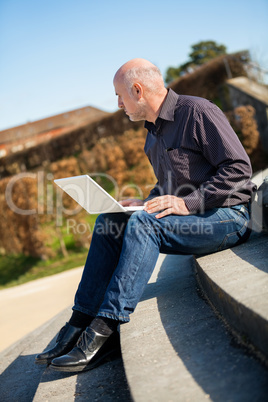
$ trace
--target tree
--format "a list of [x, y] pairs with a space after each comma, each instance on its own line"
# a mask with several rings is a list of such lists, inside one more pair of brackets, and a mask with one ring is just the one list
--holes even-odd
[[189, 61], [177, 67], [170, 67], [167, 69], [165, 79], [166, 83], [169, 83], [175, 79], [185, 74], [185, 73], [193, 71], [196, 67], [201, 65], [205, 63], [214, 58], [226, 53], [226, 46], [218, 44], [214, 41], [202, 41], [198, 43], [191, 46], [192, 50], [189, 55], [190, 59]]
[[199, 42], [198, 44], [192, 45], [192, 51], [189, 55], [191, 59], [191, 62], [195, 65], [201, 65], [205, 63], [214, 58], [226, 53], [226, 47], [227, 46], [215, 44], [217, 43], [213, 41], [208, 41], [204, 42]]

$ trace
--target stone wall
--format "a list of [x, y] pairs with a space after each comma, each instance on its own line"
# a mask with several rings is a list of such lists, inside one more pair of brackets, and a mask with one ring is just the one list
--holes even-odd
[[[174, 91], [180, 94], [190, 95], [203, 97], [212, 100], [219, 98], [220, 93], [222, 86], [228, 78], [230, 73], [233, 77], [244, 76], [246, 75], [243, 60], [243, 52], [234, 54], [220, 56], [201, 66], [192, 73], [187, 74], [172, 83], [170, 86]], [[225, 67], [228, 66], [228, 69]]]
[[143, 126], [142, 122], [133, 123], [125, 116], [123, 111], [119, 111], [90, 124], [77, 129], [34, 147], [3, 158], [0, 161], [0, 178], [2, 178], [22, 172], [32, 170], [40, 166], [44, 166], [60, 159], [80, 152], [95, 145], [100, 138], [112, 135], [121, 135], [130, 128], [137, 129]]
[[95, 108], [89, 106], [86, 107], [70, 111], [52, 116], [32, 122], [29, 122], [25, 124], [0, 131], [0, 144], [3, 144], [13, 142], [35, 136], [40, 133], [46, 132], [56, 128], [76, 125], [80, 125], [84, 122], [90, 122], [105, 116], [109, 113], [107, 113]]
[[[226, 95], [230, 104], [229, 107], [230, 109], [234, 109], [240, 106], [244, 106], [251, 105], [255, 110], [255, 118], [257, 122], [258, 129], [263, 147], [266, 152], [268, 152], [268, 97], [265, 92], [262, 99], [260, 95], [261, 91], [255, 95], [253, 91], [250, 91], [250, 80], [248, 83], [248, 88], [243, 86], [240, 87], [231, 80], [226, 84], [227, 88]], [[264, 88], [268, 92], [266, 88]]]

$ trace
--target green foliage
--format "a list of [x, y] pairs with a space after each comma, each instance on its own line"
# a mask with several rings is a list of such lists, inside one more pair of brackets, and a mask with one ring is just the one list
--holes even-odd
[[190, 67], [187, 65], [191, 63], [189, 62], [190, 63], [185, 63], [185, 64], [178, 67], [169, 67], [166, 72], [165, 81], [168, 84], [183, 75], [184, 75], [188, 67]]
[[218, 44], [213, 41], [202, 41], [198, 43], [191, 46], [192, 50], [190, 54], [189, 53], [190, 60], [183, 64], [177, 67], [169, 67], [166, 72], [165, 80], [167, 84], [188, 72], [190, 72], [197, 66], [199, 66], [213, 59], [214, 58], [226, 53], [226, 46]]
[[0, 256], [0, 288], [7, 286], [8, 283], [15, 281], [20, 277], [25, 275], [29, 270], [39, 262], [39, 259], [34, 257], [22, 255], [12, 255], [8, 256]]
[[191, 62], [195, 65], [201, 65], [205, 63], [214, 58], [226, 53], [226, 46], [222, 45], [218, 45], [216, 42], [212, 41], [208, 41], [204, 42], [204, 41], [198, 43], [194, 45], [192, 45], [192, 51], [189, 55], [191, 59]]
[[79, 266], [83, 266], [85, 262], [87, 254], [87, 250], [84, 251], [69, 253], [68, 257], [64, 258], [58, 255], [54, 258], [44, 261], [33, 257], [22, 255], [18, 255], [2, 256], [0, 259], [0, 289], [16, 286], [33, 280], [56, 274]]
[[[62, 256], [59, 237], [55, 230], [55, 222], [42, 223], [42, 229], [46, 234], [49, 241], [47, 245], [50, 250], [50, 257], [45, 260], [27, 255], [21, 254], [12, 254], [0, 256], [0, 289], [6, 288], [19, 285], [36, 279], [45, 277], [84, 265], [89, 248], [84, 246], [79, 240], [80, 236], [77, 228], [80, 223], [80, 231], [82, 229], [81, 225], [86, 225], [87, 231], [85, 237], [90, 235], [93, 229], [97, 215], [92, 215], [86, 214], [82, 224], [79, 219], [71, 230], [68, 230], [67, 220], [64, 216], [62, 227], [58, 229], [61, 233], [67, 252], [66, 256]], [[75, 220], [74, 216], [71, 220]]]

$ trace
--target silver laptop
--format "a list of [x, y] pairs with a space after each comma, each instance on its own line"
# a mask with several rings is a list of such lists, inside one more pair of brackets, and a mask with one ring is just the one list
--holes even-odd
[[97, 183], [90, 176], [86, 175], [79, 176], [71, 177], [59, 179], [54, 180], [55, 183], [71, 197], [88, 212], [92, 214], [95, 214], [111, 212], [123, 212], [141, 210], [145, 207], [141, 206], [136, 206], [124, 207], [118, 202], [109, 194]]

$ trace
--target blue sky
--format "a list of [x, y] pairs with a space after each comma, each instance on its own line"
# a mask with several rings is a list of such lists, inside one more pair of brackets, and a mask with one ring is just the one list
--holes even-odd
[[226, 46], [228, 53], [246, 49], [250, 50], [254, 59], [260, 63], [262, 67], [268, 69], [268, 0], [227, 0], [219, 2], [210, 0], [190, 0], [186, 1], [174, 0], [135, 0], [99, 0], [48, 0], [44, 1], [30, 0], [0, 0], [0, 130], [88, 105], [111, 111], [117, 110], [117, 103], [112, 82], [115, 71], [126, 61], [135, 57], [143, 57], [156, 64], [164, 74], [168, 66], [177, 66], [187, 61], [192, 45], [202, 40], [213, 40]]

